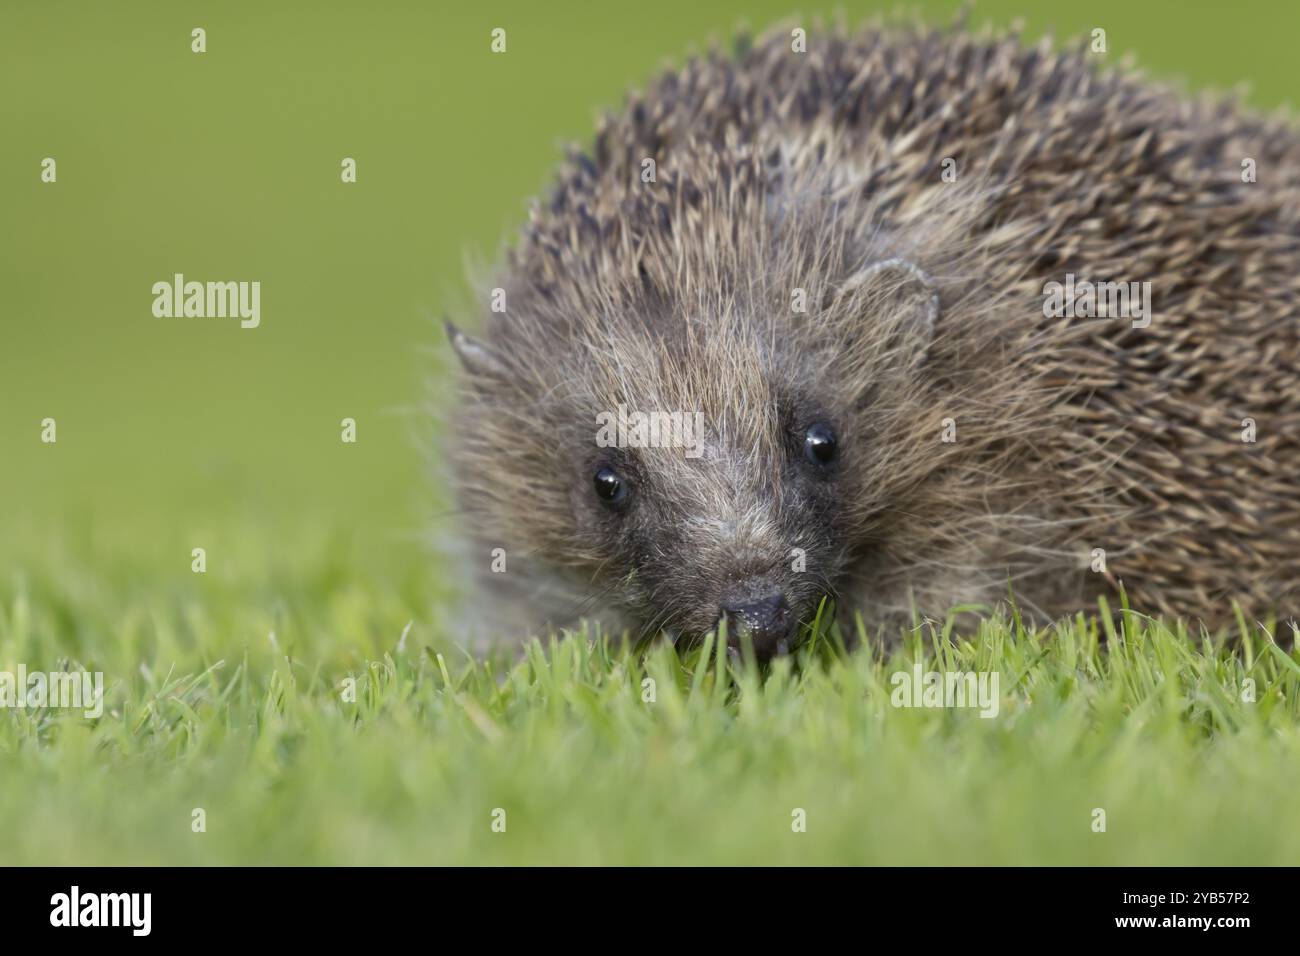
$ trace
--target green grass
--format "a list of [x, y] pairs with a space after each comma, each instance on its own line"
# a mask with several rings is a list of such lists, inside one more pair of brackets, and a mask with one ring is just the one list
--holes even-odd
[[[142, 576], [138, 567], [57, 552], [0, 589], [0, 668], [50, 669], [66, 659], [106, 673], [107, 708], [97, 722], [70, 711], [0, 711], [0, 858], [6, 863], [346, 864], [611, 863], [1296, 864], [1300, 859], [1296, 795], [1300, 790], [1300, 665], [1260, 627], [1243, 625], [1229, 638], [1210, 641], [1127, 613], [1120, 635], [1091, 619], [1036, 633], [1007, 618], [990, 618], [976, 634], [929, 628], [894, 651], [839, 652], [833, 634], [761, 677], [753, 668], [658, 646], [645, 657], [574, 638], [476, 662], [437, 624], [446, 595], [420, 571], [386, 579], [322, 534], [286, 569], [251, 560], [258, 549], [249, 544], [241, 572]], [[998, 671], [1001, 683], [999, 716], [983, 720], [971, 710], [892, 708], [890, 676], [923, 657], [926, 669]], [[206, 811], [206, 833], [191, 832], [192, 809]], [[341, 683], [356, 678], [356, 703], [342, 700]], [[1094, 807], [1106, 811], [1106, 833], [1092, 831]], [[794, 809], [806, 811], [806, 832], [792, 832]], [[1240, 686], [1254, 679], [1256, 702], [1242, 702]], [[495, 809], [505, 809], [505, 833], [491, 829]], [[655, 702], [643, 702], [644, 679], [655, 680]]]

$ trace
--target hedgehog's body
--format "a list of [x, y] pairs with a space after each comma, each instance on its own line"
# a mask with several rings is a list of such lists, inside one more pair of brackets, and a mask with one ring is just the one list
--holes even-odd
[[[1047, 617], [1077, 610], [1122, 581], [1135, 608], [1222, 623], [1236, 599], [1251, 613], [1295, 613], [1300, 600], [1300, 146], [1294, 130], [1094, 70], [1087, 57], [946, 32], [811, 36], [804, 55], [780, 32], [734, 59], [716, 54], [665, 77], [600, 130], [591, 158], [575, 156], [550, 202], [536, 212], [502, 282], [507, 310], [490, 316], [484, 344], [456, 336], [470, 373], [458, 452], [463, 505], [478, 543], [507, 552], [507, 571], [490, 582], [514, 587], [528, 623], [564, 626], [585, 615], [626, 627], [700, 635], [727, 610], [772, 648], [829, 593], [875, 627], [1015, 593], [1023, 607]], [[597, 447], [598, 414], [629, 410], [703, 413], [705, 451]], [[1150, 283], [1149, 318], [1045, 317], [1045, 286], [1073, 281]], [[1247, 158], [1259, 182], [1242, 181]]]

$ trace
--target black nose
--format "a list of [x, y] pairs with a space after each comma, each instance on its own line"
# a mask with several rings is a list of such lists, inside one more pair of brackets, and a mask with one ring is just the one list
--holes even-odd
[[789, 607], [783, 594], [778, 593], [759, 600], [740, 603], [724, 604], [721, 609], [722, 617], [726, 619], [730, 643], [738, 644], [742, 634], [747, 634], [752, 642], [756, 655], [761, 659], [768, 659], [781, 649], [779, 645], [787, 639], [789, 630]]

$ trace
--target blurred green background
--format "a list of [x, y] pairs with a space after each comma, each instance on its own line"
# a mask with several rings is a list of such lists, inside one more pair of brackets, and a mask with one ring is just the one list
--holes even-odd
[[[290, 567], [304, 548], [328, 548], [379, 577], [421, 566], [422, 541], [445, 502], [425, 478], [417, 447], [434, 425], [417, 411], [444, 344], [436, 318], [465, 296], [466, 259], [491, 261], [524, 218], [527, 199], [544, 189], [564, 141], [587, 141], [594, 116], [657, 70], [744, 22], [757, 29], [791, 16], [805, 23], [837, 9], [856, 22], [884, 5], [793, 6], [783, 0], [731, 2], [299, 3], [73, 2], [6, 0], [0, 7], [0, 254], [4, 294], [0, 307], [0, 581], [41, 562], [77, 561], [150, 587], [189, 576], [190, 548], [206, 543], [211, 577], [221, 578], [224, 554]], [[1295, 99], [1298, 5], [1289, 2], [1043, 3], [979, 2], [972, 22], [1003, 24], [1023, 15], [1029, 36], [1107, 28], [1112, 60], [1131, 50], [1149, 73], [1199, 88], [1252, 84], [1246, 99], [1264, 109]], [[150, 286], [177, 273], [201, 280], [260, 280], [262, 327], [244, 331], [232, 320], [154, 318]], [[499, 25], [509, 31], [506, 55], [489, 53], [489, 31]], [[341, 444], [339, 422], [348, 415], [360, 423], [357, 445]], [[57, 419], [58, 445], [39, 442], [40, 421]], [[957, 3], [916, 4], [930, 17], [949, 18]], [[358, 183], [340, 183], [340, 160], [357, 159]], [[58, 183], [40, 182], [40, 162], [57, 159]], [[190, 30], [207, 30], [207, 53], [192, 54]]]

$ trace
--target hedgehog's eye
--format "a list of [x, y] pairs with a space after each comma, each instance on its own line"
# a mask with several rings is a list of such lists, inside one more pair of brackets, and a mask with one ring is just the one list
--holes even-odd
[[597, 495], [603, 502], [613, 505], [621, 503], [627, 496], [626, 482], [611, 468], [606, 466], [598, 469], [593, 478], [593, 484]]
[[816, 423], [809, 427], [805, 435], [804, 448], [805, 457], [814, 464], [825, 466], [831, 463], [835, 456], [837, 449], [837, 444], [835, 436], [830, 427], [823, 423]]

